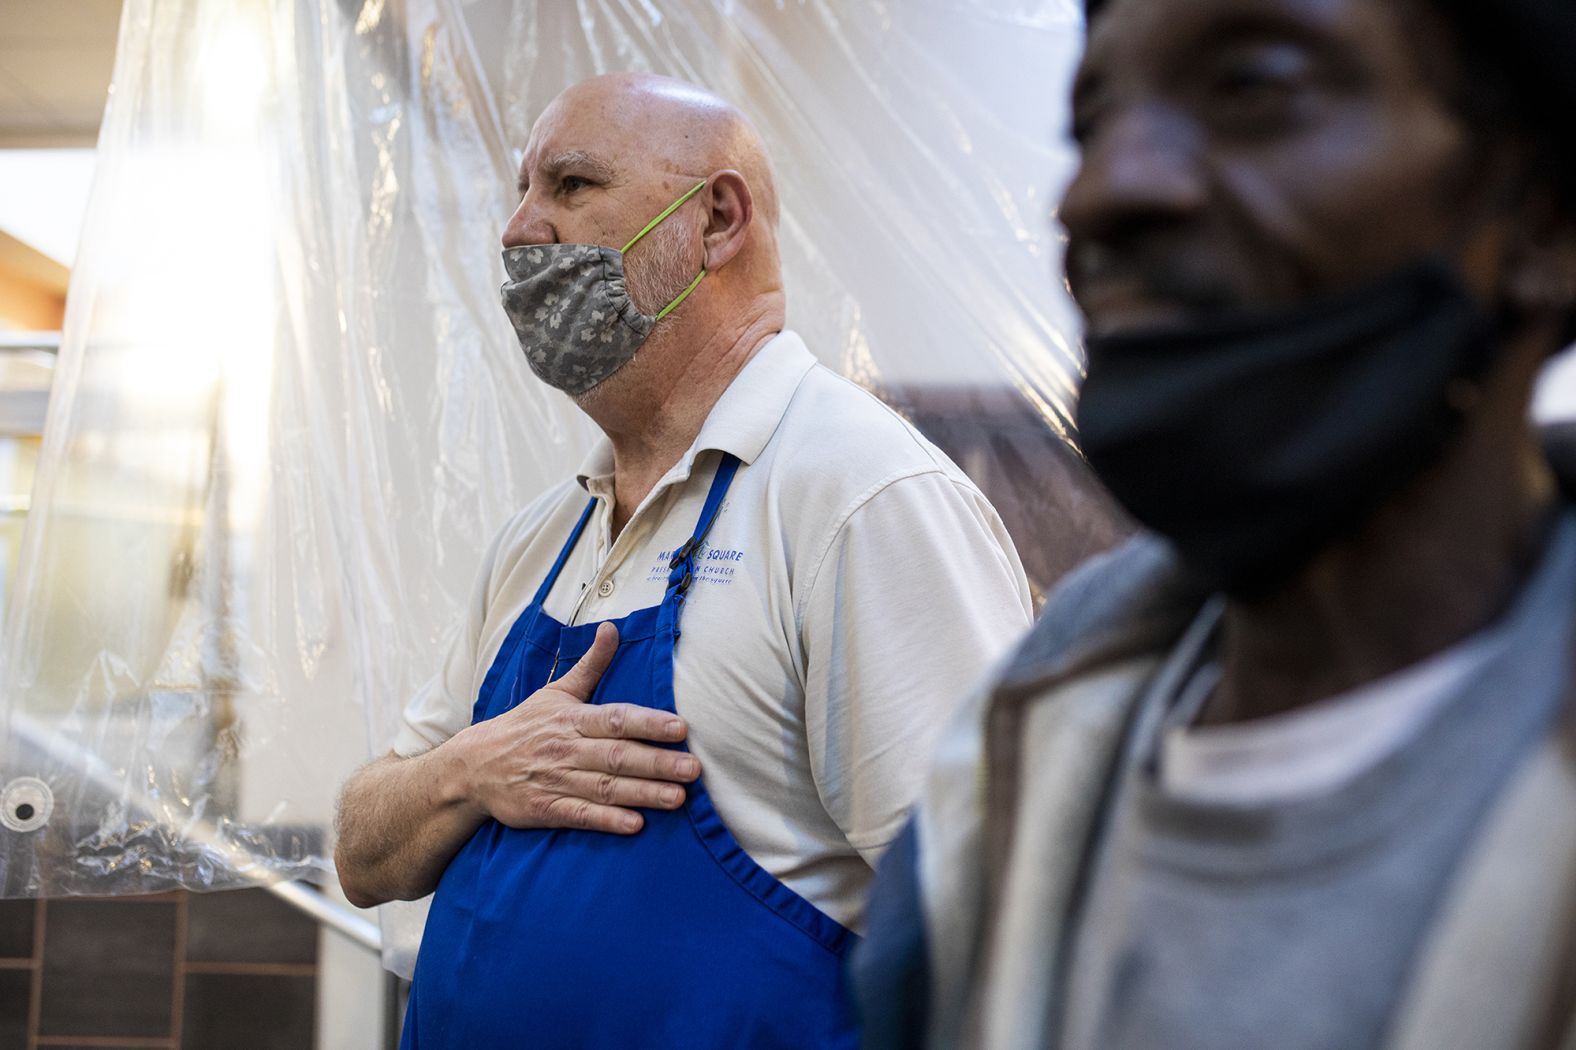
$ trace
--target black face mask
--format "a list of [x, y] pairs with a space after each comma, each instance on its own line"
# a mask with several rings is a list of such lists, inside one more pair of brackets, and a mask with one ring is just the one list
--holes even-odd
[[1237, 597], [1259, 597], [1285, 582], [1327, 544], [1358, 526], [1390, 495], [1440, 459], [1465, 422], [1462, 394], [1488, 370], [1496, 348], [1495, 327], [1443, 261], [1421, 263], [1361, 289], [1284, 312], [1248, 314], [1186, 329], [1088, 339], [1088, 376], [1079, 399], [1078, 422], [1082, 449], [1105, 484], [1139, 521], [1173, 541], [1185, 560], [1213, 586]]

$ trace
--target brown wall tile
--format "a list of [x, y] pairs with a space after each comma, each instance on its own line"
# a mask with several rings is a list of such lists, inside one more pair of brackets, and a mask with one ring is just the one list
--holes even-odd
[[187, 976], [182, 1035], [182, 1046], [188, 1050], [311, 1050], [314, 1038], [316, 991], [313, 977], [192, 973]]
[[34, 948], [34, 917], [36, 909], [35, 901], [26, 899], [0, 900], [0, 958], [31, 958]]
[[59, 900], [50, 902], [47, 913], [40, 1034], [54, 1036], [166, 1037], [171, 1034], [176, 928], [176, 904], [139, 901], [87, 900]]
[[32, 972], [28, 970], [0, 970], [0, 1050], [24, 1050], [27, 1040]]
[[190, 895], [189, 900], [186, 959], [196, 962], [316, 963], [319, 932], [314, 921], [264, 890], [247, 889]]

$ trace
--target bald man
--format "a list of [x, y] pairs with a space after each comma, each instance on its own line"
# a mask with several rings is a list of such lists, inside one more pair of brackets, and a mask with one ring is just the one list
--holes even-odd
[[441, 672], [409, 705], [395, 751], [354, 776], [342, 796], [338, 872], [347, 896], [360, 906], [435, 892], [406, 1016], [405, 1047], [842, 1048], [858, 1042], [843, 995], [841, 963], [859, 928], [873, 863], [901, 826], [949, 706], [1030, 621], [1028, 583], [1000, 519], [979, 491], [940, 451], [869, 394], [823, 368], [785, 324], [776, 192], [758, 133], [732, 106], [686, 83], [624, 74], [586, 81], [562, 93], [536, 121], [519, 174], [520, 205], [505, 229], [505, 304], [534, 373], [569, 394], [606, 434], [577, 474], [517, 514], [490, 548], [462, 631]]

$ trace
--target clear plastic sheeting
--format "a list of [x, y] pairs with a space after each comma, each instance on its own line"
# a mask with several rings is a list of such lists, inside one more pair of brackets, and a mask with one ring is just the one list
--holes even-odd
[[1066, 441], [1079, 368], [1074, 313], [1061, 285], [1051, 206], [1074, 160], [1060, 125], [1082, 29], [1076, 0], [475, 0], [250, 0], [129, 0], [21, 564], [11, 589], [0, 669], [6, 783], [27, 777], [47, 787], [53, 812], [37, 829], [0, 834], [4, 895], [143, 892], [327, 875], [334, 791], [355, 764], [387, 750], [404, 700], [437, 666], [485, 545], [510, 514], [573, 469], [593, 433], [571, 404], [531, 378], [498, 302], [500, 229], [513, 208], [515, 163], [535, 115], [565, 85], [603, 70], [650, 70], [694, 80], [733, 100], [761, 125], [779, 176], [790, 323], [826, 363], [888, 398], [957, 459], [1000, 507], [1039, 589], [1122, 531]]
[[403, 698], [432, 670], [488, 536], [504, 518], [574, 463], [587, 430], [525, 371], [497, 306], [496, 227], [510, 207], [511, 162], [457, 10], [444, 4], [368, 5], [127, 0], [116, 69], [18, 576], [12, 581], [0, 675], [7, 743], [4, 780], [33, 776], [50, 786], [54, 816], [38, 831], [0, 836], [4, 893], [121, 893], [326, 874], [333, 794], [346, 773], [369, 754], [368, 736], [385, 745]]

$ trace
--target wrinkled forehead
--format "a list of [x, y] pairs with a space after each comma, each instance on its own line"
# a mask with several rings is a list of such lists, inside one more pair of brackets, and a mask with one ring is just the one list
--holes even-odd
[[573, 159], [593, 163], [605, 168], [621, 168], [625, 160], [640, 149], [630, 129], [605, 109], [561, 96], [550, 103], [538, 118], [527, 141], [522, 160], [521, 175], [527, 175], [547, 165], [561, 166], [562, 162]]
[[651, 91], [633, 91], [621, 85], [593, 81], [569, 88], [550, 103], [536, 121], [526, 147], [522, 172], [567, 157], [598, 163], [599, 167], [626, 175], [647, 171], [673, 170], [681, 166], [674, 151], [689, 138], [685, 112], [665, 98], [655, 97]]

